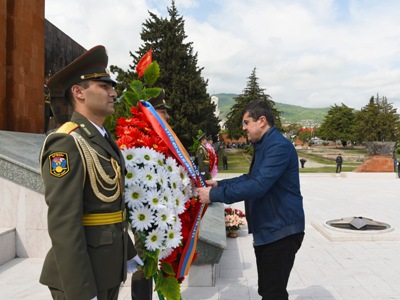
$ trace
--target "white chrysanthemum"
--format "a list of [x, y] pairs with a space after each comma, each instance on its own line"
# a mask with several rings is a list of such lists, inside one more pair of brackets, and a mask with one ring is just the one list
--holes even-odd
[[132, 225], [133, 228], [139, 231], [143, 231], [148, 229], [151, 227], [154, 220], [153, 212], [147, 207], [140, 207], [132, 212], [130, 217]]
[[146, 147], [142, 147], [141, 149], [140, 147], [140, 152], [138, 152], [138, 159], [140, 159], [140, 163], [141, 162], [145, 164], [150, 164], [152, 165], [156, 163], [156, 157], [158, 157], [158, 153], [153, 149]]
[[192, 187], [193, 186], [189, 185], [185, 187], [182, 191], [182, 192], [185, 197], [186, 198], [188, 199], [192, 197], [193, 196], [193, 192]]
[[168, 157], [165, 163], [167, 171], [170, 174], [177, 174], [179, 171], [177, 163], [175, 159], [171, 157]]
[[139, 166], [135, 165], [127, 168], [126, 167], [127, 172], [125, 176], [125, 182], [127, 186], [138, 185], [140, 181], [140, 175], [139, 177], [140, 171]]
[[161, 260], [167, 257], [172, 253], [174, 249], [170, 248], [167, 248], [163, 250], [160, 253], [158, 258], [160, 259], [158, 260]]
[[150, 207], [154, 210], [158, 210], [163, 209], [166, 207], [166, 204], [162, 196], [158, 190], [156, 189], [152, 189], [148, 191], [147, 196], [147, 202]]
[[172, 191], [173, 194], [176, 191], [181, 189], [182, 187], [182, 182], [179, 176], [180, 175], [176, 173], [174, 174], [170, 174], [170, 188]]
[[173, 199], [171, 191], [168, 189], [164, 189], [166, 190], [161, 190], [162, 198], [167, 206], [168, 207], [174, 207], [174, 199]]
[[189, 177], [188, 173], [183, 166], [179, 165], [178, 167], [179, 171], [179, 176], [182, 182], [182, 185], [186, 187], [188, 185], [192, 182], [191, 181]]
[[125, 201], [128, 205], [129, 208], [134, 209], [141, 207], [143, 207], [143, 205], [146, 201], [146, 190], [142, 187], [138, 185], [135, 185], [128, 187], [125, 193]]
[[161, 168], [158, 173], [158, 182], [160, 186], [161, 189], [165, 189], [168, 188], [169, 176], [168, 171], [167, 173], [166, 168]]
[[178, 247], [181, 241], [182, 237], [180, 231], [175, 229], [176, 228], [171, 228], [173, 229], [169, 229], [166, 234], [166, 247], [169, 248], [174, 248]]
[[154, 251], [161, 248], [164, 240], [165, 238], [165, 233], [162, 231], [158, 229], [154, 229], [148, 234], [145, 241], [145, 245], [146, 249], [150, 251]]
[[172, 226], [175, 230], [182, 231], [182, 222], [179, 216], [177, 215], [175, 215], [175, 218], [174, 216]]
[[167, 230], [169, 224], [173, 224], [174, 220], [174, 216], [171, 210], [165, 208], [160, 210], [155, 213], [155, 224], [162, 230]]
[[155, 164], [159, 167], [163, 167], [165, 163], [164, 164], [165, 158], [165, 157], [162, 153], [156, 152], [155, 157], [154, 155], [154, 160]]
[[126, 148], [121, 150], [122, 153], [127, 167], [132, 166], [136, 164], [137, 154], [137, 149], [135, 148]]
[[174, 195], [174, 199], [176, 208], [176, 213], [179, 214], [183, 213], [185, 210], [185, 204], [187, 200], [183, 194], [182, 193], [178, 193]]
[[158, 176], [155, 171], [151, 166], [147, 165], [145, 165], [141, 170], [141, 175], [140, 173], [141, 179], [145, 187], [150, 188], [156, 188], [157, 186], [158, 180]]

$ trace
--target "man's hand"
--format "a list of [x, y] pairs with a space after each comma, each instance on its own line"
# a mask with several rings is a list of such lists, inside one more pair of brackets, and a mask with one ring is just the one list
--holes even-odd
[[198, 197], [199, 197], [201, 203], [206, 204], [211, 202], [209, 197], [210, 189], [211, 191], [211, 186], [209, 187], [203, 187], [197, 188]]
[[218, 186], [218, 182], [213, 180], [206, 180], [205, 182], [207, 186], [213, 187], [217, 187]]

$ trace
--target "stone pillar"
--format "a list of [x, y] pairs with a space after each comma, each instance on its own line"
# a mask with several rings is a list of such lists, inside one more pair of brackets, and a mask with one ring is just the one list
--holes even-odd
[[6, 16], [7, 1], [0, 1], [0, 129], [4, 129], [6, 125], [5, 121], [6, 99], [6, 41], [6, 20], [7, 20]]
[[44, 0], [9, 0], [0, 2], [0, 114], [0, 130], [14, 131], [34, 133], [44, 133], [44, 35]]

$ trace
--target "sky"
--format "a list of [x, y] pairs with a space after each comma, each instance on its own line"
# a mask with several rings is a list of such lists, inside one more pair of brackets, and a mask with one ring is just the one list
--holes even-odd
[[[198, 53], [198, 68], [204, 68], [201, 75], [208, 80], [208, 91], [210, 95], [220, 93], [242, 93], [254, 68], [260, 86], [276, 102], [314, 108], [345, 104], [358, 110], [366, 105], [372, 96], [385, 96], [400, 113], [400, 1], [396, 0], [243, 0], [175, 0], [175, 5], [179, 14], [185, 21], [186, 42], [192, 42], [194, 51]], [[129, 52], [136, 52], [143, 43], [140, 37], [143, 23], [150, 18], [149, 11], [163, 18], [169, 17], [167, 8], [171, 6], [171, 0], [45, 0], [45, 18], [88, 50], [96, 45], [103, 45], [108, 49], [109, 63], [127, 70], [132, 62]]]

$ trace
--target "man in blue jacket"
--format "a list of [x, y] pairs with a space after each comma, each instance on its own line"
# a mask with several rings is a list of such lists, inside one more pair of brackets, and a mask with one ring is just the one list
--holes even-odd
[[242, 124], [250, 140], [254, 145], [254, 154], [249, 173], [234, 178], [217, 181], [210, 180], [206, 181], [208, 187], [198, 188], [199, 198], [202, 203], [221, 202], [228, 204], [244, 200], [249, 230], [253, 235], [258, 274], [258, 291], [263, 300], [270, 299], [276, 300], [288, 299], [287, 285], [296, 254], [302, 243], [304, 235], [305, 221], [299, 179], [298, 156], [292, 143], [285, 138], [274, 125], [274, 117], [266, 102], [262, 101], [253, 101], [246, 106], [243, 111]]

